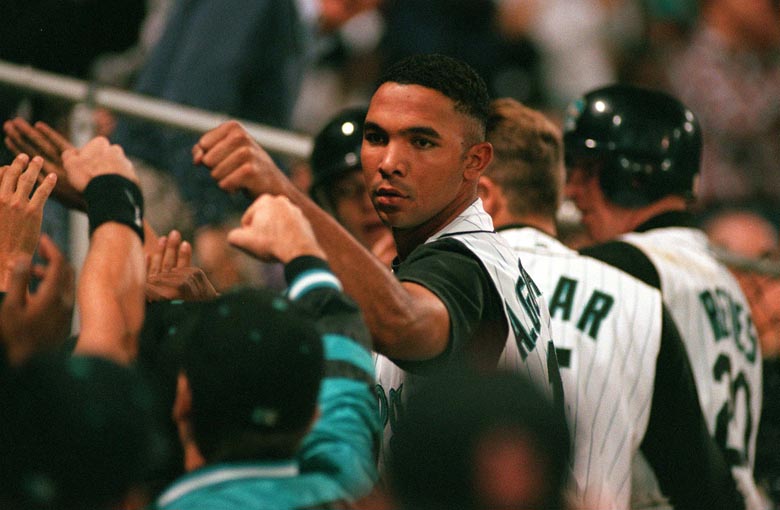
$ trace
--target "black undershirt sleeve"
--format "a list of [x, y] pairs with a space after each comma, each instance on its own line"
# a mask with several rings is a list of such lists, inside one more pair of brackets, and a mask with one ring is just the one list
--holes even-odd
[[[508, 329], [503, 313], [503, 306], [496, 290], [479, 259], [457, 240], [449, 238], [422, 245], [413, 251], [405, 261], [393, 268], [399, 280], [420, 284], [435, 294], [446, 305], [450, 318], [450, 341], [445, 352], [433, 359], [422, 361], [411, 361], [393, 360], [404, 370], [419, 373], [439, 369], [450, 364], [466, 362], [465, 356], [471, 356], [476, 351], [480, 351], [480, 355], [493, 357], [491, 353], [497, 350], [496, 361], [505, 343]], [[474, 349], [474, 342], [480, 343], [479, 349]]]
[[744, 501], [737, 488], [725, 459], [709, 433], [700, 407], [692, 371], [684, 346], [669, 312], [664, 305], [661, 345], [657, 361], [655, 384], [650, 417], [646, 434], [640, 449], [656, 473], [661, 489], [676, 510], [720, 509], [725, 510], [738, 510], [744, 508]]
[[658, 289], [661, 289], [660, 278], [658, 272], [653, 264], [642, 250], [631, 244], [620, 241], [612, 241], [593, 246], [580, 250], [580, 253], [595, 258], [620, 269], [634, 276], [649, 285]]

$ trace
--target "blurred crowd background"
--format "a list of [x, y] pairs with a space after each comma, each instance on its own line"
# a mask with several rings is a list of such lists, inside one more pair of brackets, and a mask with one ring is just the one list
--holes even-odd
[[[11, 62], [153, 96], [313, 136], [336, 113], [349, 106], [366, 106], [380, 72], [394, 61], [414, 53], [442, 53], [465, 60], [482, 74], [495, 97], [513, 97], [561, 122], [570, 103], [589, 89], [616, 81], [663, 89], [680, 98], [699, 117], [704, 135], [704, 155], [695, 210], [717, 245], [752, 261], [777, 261], [780, 215], [780, 1], [771, 0], [2, 0], [3, 28], [0, 32], [0, 60]], [[228, 197], [215, 187], [207, 173], [193, 172], [190, 150], [197, 135], [164, 129], [97, 109], [91, 119], [96, 133], [109, 137], [145, 166], [141, 172], [145, 195], [149, 200], [148, 218], [161, 233], [176, 228], [196, 238], [196, 258], [217, 287], [226, 288], [238, 278], [219, 247], [220, 229], [248, 204], [241, 196]], [[739, 265], [739, 259], [730, 259], [752, 301], [765, 357], [776, 360], [780, 351], [780, 291], [776, 266]], [[0, 85], [0, 118], [22, 117], [45, 121], [67, 134], [73, 105]], [[60, 239], [68, 233], [58, 203], [48, 202], [44, 229]], [[278, 157], [298, 185], [306, 189], [311, 181], [305, 161]], [[780, 469], [780, 454], [760, 451], [755, 472]], [[572, 225], [571, 241], [579, 246], [588, 242], [577, 235], [576, 220], [563, 208], [561, 218]], [[765, 407], [765, 417], [777, 421], [780, 411], [773, 398]], [[777, 371], [767, 371], [767, 387], [780, 387]], [[12, 154], [0, 146], [0, 166], [11, 162]], [[272, 282], [272, 271], [262, 277]]]

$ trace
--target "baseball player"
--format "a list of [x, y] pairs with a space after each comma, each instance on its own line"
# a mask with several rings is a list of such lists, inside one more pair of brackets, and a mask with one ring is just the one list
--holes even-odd
[[392, 229], [398, 255], [391, 273], [331, 217], [291, 184], [237, 123], [226, 123], [205, 134], [194, 149], [195, 162], [207, 165], [222, 189], [287, 195], [305, 213], [347, 293], [359, 304], [370, 330], [376, 351], [388, 357], [376, 366], [385, 397], [400, 396], [411, 387], [402, 388], [407, 371], [427, 375], [465, 363], [489, 368], [504, 367], [527, 373], [550, 397], [561, 385], [550, 335], [548, 309], [511, 249], [496, 233], [477, 196], [477, 180], [492, 157], [492, 148], [484, 139], [489, 100], [485, 83], [470, 67], [459, 61], [439, 55], [417, 55], [396, 64], [386, 74], [372, 97], [366, 118], [361, 156], [363, 175], [374, 206], [383, 222]]
[[542, 114], [511, 99], [493, 100], [486, 139], [494, 146], [494, 158], [480, 181], [480, 196], [498, 231], [510, 242], [548, 301], [564, 391], [567, 417], [572, 425], [574, 448], [571, 495], [574, 508], [623, 509], [647, 506], [650, 490], [637, 480], [632, 483], [633, 458], [643, 455], [673, 508], [735, 508], [743, 504], [723, 457], [707, 433], [685, 349], [674, 324], [664, 307], [659, 291], [622, 271], [570, 249], [557, 240], [555, 216], [560, 200], [563, 177], [562, 139], [560, 130]]
[[367, 111], [366, 107], [357, 107], [343, 110], [331, 119], [315, 137], [310, 162], [312, 177], [312, 184], [309, 194], [318, 205], [331, 214], [362, 244], [389, 266], [395, 256], [395, 248], [389, 228], [382, 223], [372, 205], [361, 173], [360, 152], [362, 144], [364, 121]]
[[617, 239], [583, 252], [621, 268], [660, 290], [684, 341], [693, 370], [701, 405], [709, 429], [730, 465], [749, 508], [760, 508], [762, 504], [753, 479], [756, 433], [761, 411], [762, 379], [761, 354], [748, 303], [734, 277], [713, 255], [704, 233], [693, 227], [693, 218], [686, 208], [693, 198], [694, 178], [698, 174], [702, 142], [700, 129], [694, 114], [676, 99], [664, 93], [625, 85], [614, 85], [591, 91], [569, 107], [564, 128], [564, 141], [567, 172], [566, 192], [582, 213], [582, 222], [594, 240], [601, 242]]

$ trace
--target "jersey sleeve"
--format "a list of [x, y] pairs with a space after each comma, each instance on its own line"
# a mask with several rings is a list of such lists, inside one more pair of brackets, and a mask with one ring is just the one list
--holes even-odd
[[298, 457], [302, 472], [324, 473], [337, 482], [344, 491], [343, 499], [356, 499], [370, 492], [378, 478], [376, 463], [381, 427], [378, 408], [373, 390], [374, 378], [373, 363], [369, 349], [370, 337], [359, 310], [352, 300], [342, 292], [339, 280], [333, 275], [325, 262], [314, 257], [302, 257], [288, 263], [284, 272], [289, 283], [288, 298], [314, 317], [322, 334], [325, 359], [325, 372], [318, 400], [320, 416], [310, 433], [304, 439]]
[[676, 510], [695, 509], [743, 509], [745, 504], [722, 454], [708, 432], [701, 409], [690, 363], [680, 336], [668, 310], [664, 306], [661, 344], [657, 362], [656, 377], [648, 426], [641, 449], [655, 473], [662, 490]]
[[[411, 282], [421, 285], [435, 294], [444, 304], [448, 311], [450, 322], [450, 336], [447, 348], [442, 354], [430, 360], [412, 362], [400, 360], [393, 360], [399, 367], [411, 372], [420, 373], [438, 369], [456, 359], [460, 361], [470, 343], [475, 337], [480, 325], [489, 322], [505, 321], [500, 303], [496, 290], [478, 259], [461, 243], [453, 239], [443, 239], [417, 247], [403, 263], [394, 268], [397, 278], [403, 282]], [[497, 336], [502, 349], [506, 337]]]

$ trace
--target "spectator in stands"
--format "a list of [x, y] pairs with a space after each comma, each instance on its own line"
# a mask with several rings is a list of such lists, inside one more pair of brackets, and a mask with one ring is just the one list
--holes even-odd
[[780, 197], [780, 175], [776, 170], [780, 158], [780, 67], [780, 9], [774, 0], [757, 0], [742, 2], [727, 0], [701, 0], [699, 22], [688, 44], [674, 59], [669, 69], [669, 80], [672, 91], [687, 104], [700, 120], [704, 139], [702, 169], [698, 194], [702, 203], [755, 199], [766, 199], [775, 204]]
[[[278, 127], [288, 128], [303, 72], [310, 35], [295, 0], [240, 0], [220, 1], [208, 0], [186, 1], [180, 0], [172, 7], [164, 33], [141, 70], [134, 90], [140, 93]], [[197, 135], [123, 118], [118, 121], [113, 140], [123, 146], [128, 154], [159, 171], [170, 173], [175, 178], [176, 187], [194, 218], [194, 251], [199, 263], [218, 289], [226, 289], [246, 278], [241, 272], [240, 263], [228, 250], [225, 240], [229, 220], [242, 212], [250, 202], [241, 195], [228, 196], [215, 186], [207, 172], [193, 167], [189, 151], [197, 139]], [[330, 28], [373, 4], [375, 0], [348, 2], [344, 0], [319, 1], [314, 12], [312, 24]], [[185, 227], [180, 224], [160, 226], [164, 231]]]

